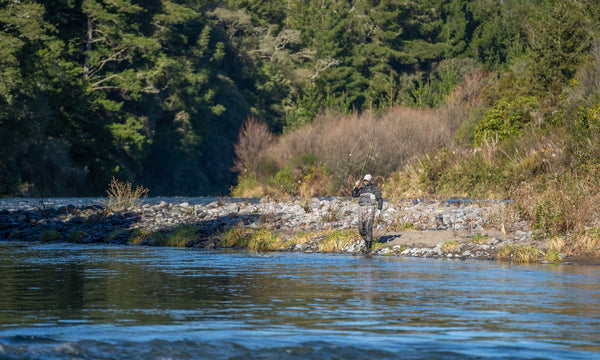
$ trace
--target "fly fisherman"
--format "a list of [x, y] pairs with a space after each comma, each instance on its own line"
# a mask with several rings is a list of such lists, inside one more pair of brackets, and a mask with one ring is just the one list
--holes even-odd
[[383, 201], [380, 189], [372, 183], [372, 176], [368, 174], [363, 177], [363, 187], [360, 187], [360, 180], [356, 182], [356, 183], [352, 190], [352, 197], [354, 198], [358, 197], [359, 209], [359, 217], [358, 230], [365, 244], [365, 252], [370, 255], [373, 238], [373, 223], [376, 211], [382, 209]]

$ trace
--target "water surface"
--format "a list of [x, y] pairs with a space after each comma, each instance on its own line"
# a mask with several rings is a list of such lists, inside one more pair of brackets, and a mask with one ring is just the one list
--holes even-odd
[[476, 260], [465, 261], [387, 257], [368, 258], [344, 255], [284, 253], [267, 254], [121, 246], [0, 242], [0, 359], [404, 359], [600, 359], [600, 266], [516, 265]]

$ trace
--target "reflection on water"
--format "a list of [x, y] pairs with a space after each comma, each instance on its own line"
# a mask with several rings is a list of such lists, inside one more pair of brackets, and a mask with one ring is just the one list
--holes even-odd
[[512, 265], [494, 262], [396, 258], [290, 253], [260, 255], [241, 252], [212, 252], [196, 250], [94, 245], [0, 243], [0, 359], [129, 359], [365, 359], [466, 359], [591, 359], [600, 357], [600, 266]]

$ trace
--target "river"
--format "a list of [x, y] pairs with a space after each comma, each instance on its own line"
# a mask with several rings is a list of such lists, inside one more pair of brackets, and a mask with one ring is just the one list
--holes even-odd
[[124, 246], [0, 242], [0, 359], [596, 359], [600, 358], [600, 267], [584, 265], [522, 265], [476, 260], [456, 260], [293, 253], [254, 254], [246, 252]]

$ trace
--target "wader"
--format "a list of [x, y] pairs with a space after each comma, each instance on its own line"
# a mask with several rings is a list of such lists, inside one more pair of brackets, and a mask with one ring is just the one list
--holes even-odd
[[373, 239], [373, 225], [377, 203], [376, 196], [371, 193], [364, 193], [360, 195], [358, 202], [360, 207], [359, 212], [359, 218], [358, 229], [361, 236], [365, 244], [365, 249], [367, 253], [371, 252], [372, 243]]

